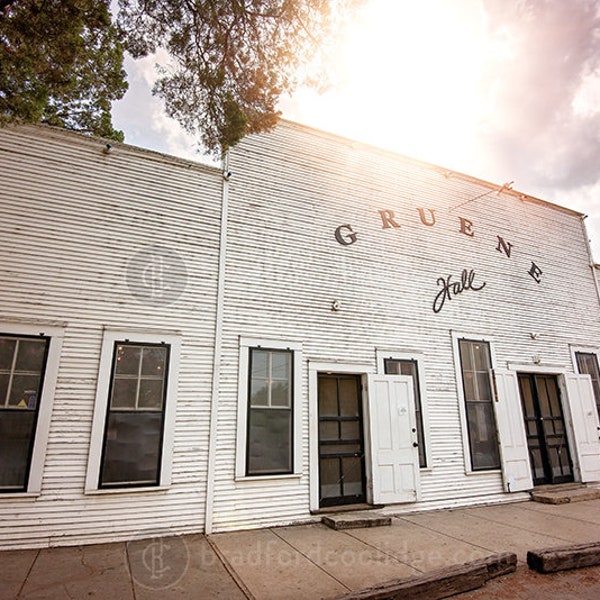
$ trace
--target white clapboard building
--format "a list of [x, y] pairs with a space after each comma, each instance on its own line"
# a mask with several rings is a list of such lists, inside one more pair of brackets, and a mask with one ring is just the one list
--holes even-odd
[[247, 137], [229, 153], [225, 170], [50, 128], [26, 126], [0, 130], [0, 548], [23, 548], [123, 540], [138, 536], [227, 531], [318, 520], [322, 511], [379, 506], [388, 513], [528, 499], [527, 491], [541, 484], [600, 483], [600, 445], [598, 439], [600, 316], [598, 271], [592, 261], [582, 214], [517, 192], [511, 184], [497, 185], [284, 121], [271, 133]]

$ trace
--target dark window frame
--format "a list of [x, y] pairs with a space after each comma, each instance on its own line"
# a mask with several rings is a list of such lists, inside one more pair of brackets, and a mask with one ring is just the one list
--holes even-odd
[[[0, 338], [15, 339], [18, 343], [22, 340], [45, 340], [45, 345], [42, 366], [39, 373], [40, 381], [37, 391], [36, 403], [27, 454], [26, 465], [23, 478], [23, 485], [19, 486], [3, 486], [0, 481], [0, 494], [11, 493], [27, 492], [31, 471], [32, 461], [37, 432], [38, 423], [47, 368], [51, 340], [51, 336], [0, 332]], [[7, 389], [7, 395], [5, 399], [0, 400], [0, 415], [9, 412], [14, 412], [29, 411], [29, 409], [10, 407], [6, 406], [11, 389]], [[15, 348], [16, 353], [13, 359], [13, 364], [9, 372], [9, 376], [13, 377], [15, 372], [14, 363], [18, 355], [18, 345]]]
[[[489, 341], [478, 339], [458, 338], [458, 356], [459, 360], [466, 422], [471, 468], [473, 472], [495, 471], [501, 469], [501, 461], [496, 419], [493, 405], [494, 399], [493, 384], [491, 375], [492, 367], [491, 347]], [[490, 395], [489, 400], [469, 400], [467, 392], [465, 375], [466, 371], [462, 355], [462, 344], [476, 345], [478, 344], [486, 347], [487, 363], [488, 365], [487, 372], [489, 380], [489, 389]], [[481, 404], [489, 405], [489, 413], [492, 420], [491, 425], [491, 432], [493, 436], [493, 440], [494, 456], [491, 457], [493, 464], [489, 465], [481, 465], [474, 458], [474, 450], [472, 440], [474, 433], [471, 429], [470, 421], [471, 405], [476, 405]], [[472, 373], [482, 372], [473, 368]], [[474, 377], [474, 385], [478, 386]], [[473, 355], [473, 363], [476, 357]]]
[[[247, 391], [246, 406], [246, 430], [244, 475], [249, 478], [266, 476], [289, 475], [294, 473], [295, 465], [295, 391], [295, 350], [288, 348], [274, 348], [258, 346], [248, 346], [248, 355]], [[251, 470], [250, 462], [251, 424], [253, 410], [289, 410], [289, 468], [278, 470], [264, 470], [256, 471]], [[252, 375], [253, 361], [255, 352], [286, 354], [290, 357], [289, 364], [289, 374], [288, 381], [290, 402], [287, 408], [282, 407], [274, 408], [270, 406], [257, 408], [252, 406]]]
[[[127, 340], [115, 340], [113, 344], [106, 410], [103, 431], [103, 437], [98, 476], [98, 489], [113, 489], [147, 487], [155, 487], [160, 485], [162, 469], [165, 431], [165, 425], [167, 409], [169, 380], [172, 348], [170, 344], [162, 343], [139, 342]], [[124, 346], [146, 348], [166, 348], [162, 398], [162, 410], [117, 409], [112, 412], [121, 413], [156, 413], [161, 412], [160, 431], [158, 443], [158, 451], [156, 479], [150, 483], [148, 480], [128, 482], [103, 482], [103, 478], [107, 446], [107, 439], [115, 379], [118, 350], [119, 346]], [[139, 397], [139, 377], [136, 397]]]
[[394, 374], [389, 372], [390, 365], [394, 363], [403, 364], [409, 364], [414, 365], [414, 369], [413, 386], [416, 417], [417, 433], [419, 448], [419, 468], [424, 469], [428, 468], [428, 461], [427, 450], [425, 442], [425, 435], [423, 417], [423, 405], [421, 396], [419, 360], [413, 358], [407, 359], [390, 357], [384, 359], [384, 370], [385, 374]]

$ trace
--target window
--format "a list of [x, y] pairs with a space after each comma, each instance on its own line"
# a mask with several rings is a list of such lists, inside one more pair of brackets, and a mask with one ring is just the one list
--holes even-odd
[[301, 352], [301, 344], [250, 338], [241, 338], [240, 343], [240, 358], [236, 472], [237, 479], [277, 476], [288, 476], [298, 474], [301, 469], [301, 442], [299, 434], [299, 403]]
[[467, 423], [471, 461], [471, 466], [474, 471], [500, 468], [500, 460], [493, 408], [492, 388], [490, 374], [491, 364], [489, 344], [486, 342], [461, 339], [458, 340]]
[[180, 344], [180, 336], [168, 334], [135, 334], [130, 336], [118, 331], [106, 331], [102, 347], [86, 485], [86, 491], [105, 490], [169, 485], [171, 478], [171, 466]]
[[131, 485], [157, 485], [159, 481], [162, 439], [169, 354], [169, 346], [115, 342], [112, 366], [112, 376], [108, 406], [99, 487]]
[[423, 468], [427, 467], [425, 447], [422, 408], [418, 370], [418, 365], [416, 360], [392, 359], [384, 359], [384, 366], [385, 374], [412, 376], [417, 429], [417, 433], [419, 457], [419, 466]]
[[0, 334], [0, 491], [26, 491], [27, 487], [42, 391], [50, 338], [45, 336], [23, 336]]
[[575, 352], [575, 356], [578, 370], [580, 374], [587, 374], [591, 376], [593, 390], [599, 416], [600, 416], [600, 372], [598, 364], [597, 356], [595, 353], [587, 352]]
[[267, 350], [252, 348], [250, 352], [248, 425], [247, 448], [247, 475], [292, 473], [293, 445], [292, 433], [293, 429], [292, 364], [292, 352], [285, 350]]

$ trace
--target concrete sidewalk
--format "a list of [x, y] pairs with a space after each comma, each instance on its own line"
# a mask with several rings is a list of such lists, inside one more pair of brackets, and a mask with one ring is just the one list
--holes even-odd
[[391, 579], [413, 576], [504, 552], [516, 552], [520, 563], [526, 563], [526, 551], [574, 543], [600, 542], [600, 500], [554, 505], [530, 502], [400, 515], [393, 518], [391, 526], [336, 531], [319, 524], [274, 528], [206, 536], [195, 535], [89, 546], [0, 552], [0, 599], [73, 599], [108, 598], [112, 600], [205, 599], [220, 598], [231, 600], [248, 598], [258, 600], [332, 598]]

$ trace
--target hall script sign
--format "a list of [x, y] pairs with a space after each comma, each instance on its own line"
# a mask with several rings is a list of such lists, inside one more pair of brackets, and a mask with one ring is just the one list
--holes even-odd
[[[454, 275], [441, 276], [437, 278], [437, 285], [441, 287], [434, 299], [433, 306], [433, 311], [438, 314], [442, 309], [445, 303], [465, 291], [481, 291], [486, 286], [485, 282], [477, 283], [475, 270], [463, 269], [461, 274], [457, 279]], [[334, 233], [336, 241], [343, 246], [350, 246], [358, 241], [358, 235], [349, 223], [337, 227]], [[377, 210], [382, 224], [382, 229], [397, 229], [401, 227], [394, 212], [388, 209]], [[417, 208], [420, 221], [425, 227], [433, 227], [436, 223], [435, 209]], [[458, 232], [468, 237], [474, 237], [474, 222], [464, 217], [457, 217], [459, 222]], [[510, 259], [513, 245], [497, 234], [497, 241], [496, 250]], [[541, 283], [542, 269], [532, 260], [531, 265], [527, 273], [537, 284]]]

